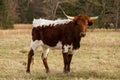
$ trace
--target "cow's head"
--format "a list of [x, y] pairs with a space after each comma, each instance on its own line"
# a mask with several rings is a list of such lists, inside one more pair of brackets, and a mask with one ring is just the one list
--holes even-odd
[[98, 18], [99, 17], [89, 17], [85, 15], [81, 14], [77, 15], [79, 16], [72, 17], [68, 16], [66, 17], [71, 20], [75, 25], [80, 27], [80, 36], [83, 37], [86, 35], [87, 27], [88, 26], [90, 26], [94, 23], [92, 21]]

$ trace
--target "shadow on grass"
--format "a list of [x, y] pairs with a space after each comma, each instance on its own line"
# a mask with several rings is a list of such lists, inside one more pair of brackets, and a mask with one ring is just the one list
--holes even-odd
[[79, 72], [71, 72], [67, 74], [61, 73], [56, 73], [56, 72], [52, 74], [48, 74], [45, 76], [40, 76], [35, 78], [38, 79], [42, 80], [40, 79], [45, 80], [69, 80], [82, 79], [86, 79], [84, 80], [92, 78], [93, 80], [100, 79], [113, 79], [117, 80], [115, 79], [119, 80], [120, 78], [119, 74], [113, 74], [106, 72], [102, 72], [88, 71], [81, 71]]

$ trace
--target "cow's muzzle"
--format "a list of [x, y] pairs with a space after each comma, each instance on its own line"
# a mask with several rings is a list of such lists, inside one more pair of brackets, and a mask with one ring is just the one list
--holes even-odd
[[80, 35], [81, 37], [85, 37], [86, 35], [86, 33], [85, 32], [81, 32]]

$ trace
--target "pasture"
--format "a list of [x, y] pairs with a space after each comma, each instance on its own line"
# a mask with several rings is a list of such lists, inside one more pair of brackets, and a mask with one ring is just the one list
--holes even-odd
[[94, 30], [93, 32], [87, 32], [87, 34], [85, 38], [82, 38], [81, 44], [81, 48], [76, 52], [78, 53], [74, 53], [71, 65], [71, 72], [68, 74], [64, 74], [63, 71], [63, 60], [61, 52], [61, 50], [50, 50], [50, 52], [48, 56], [48, 64], [50, 68], [51, 72], [52, 73], [46, 74], [45, 71], [41, 58], [41, 55], [42, 49], [39, 47], [35, 53], [34, 60], [35, 58], [35, 62], [31, 67], [31, 74], [26, 74], [26, 72], [27, 56], [30, 48], [31, 34], [31, 29], [15, 29], [13, 30], [0, 30], [0, 80], [120, 80], [120, 32], [116, 32], [111, 30], [101, 30], [103, 31], [97, 30], [98, 31]]

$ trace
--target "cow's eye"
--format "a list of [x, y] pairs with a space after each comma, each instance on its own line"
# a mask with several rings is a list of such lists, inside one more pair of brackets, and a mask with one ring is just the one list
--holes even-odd
[[90, 26], [94, 23], [92, 21], [88, 21], [88, 26]]
[[73, 22], [76, 24], [74, 25], [78, 25], [78, 22], [77, 21]]

